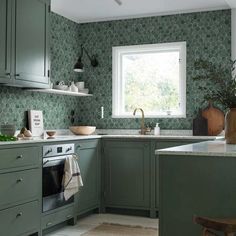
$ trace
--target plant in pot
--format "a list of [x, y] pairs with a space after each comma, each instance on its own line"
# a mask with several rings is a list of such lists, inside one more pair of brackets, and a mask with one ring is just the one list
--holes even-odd
[[[197, 76], [192, 79], [197, 80], [205, 81], [208, 86], [199, 85], [199, 89], [206, 94], [205, 99], [217, 102], [227, 109], [227, 112], [225, 118], [225, 138], [227, 144], [236, 144], [236, 66], [236, 61], [231, 61], [231, 74], [228, 67], [227, 69], [223, 66], [217, 66], [205, 60], [200, 59], [195, 62], [195, 68], [197, 72]], [[209, 89], [208, 85], [212, 85], [212, 89]]]

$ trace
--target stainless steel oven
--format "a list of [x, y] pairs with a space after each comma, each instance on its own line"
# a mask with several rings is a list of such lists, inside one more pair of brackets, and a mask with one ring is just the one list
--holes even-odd
[[68, 155], [74, 154], [74, 144], [62, 144], [58, 145], [48, 145], [43, 147], [43, 178], [42, 183], [43, 203], [43, 207], [42, 211], [45, 212], [58, 208], [65, 205], [73, 203], [74, 199], [72, 196], [67, 202], [64, 198], [63, 191], [62, 180], [64, 173], [64, 165], [67, 154]]

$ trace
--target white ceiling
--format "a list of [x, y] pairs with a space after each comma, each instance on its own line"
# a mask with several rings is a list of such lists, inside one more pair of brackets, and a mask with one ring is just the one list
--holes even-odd
[[91, 22], [110, 20], [131, 18], [140, 17], [172, 14], [190, 12], [213, 10], [232, 8], [236, 7], [236, 0], [121, 0], [123, 4], [119, 6], [114, 0], [52, 0], [52, 11], [57, 13], [78, 23]]

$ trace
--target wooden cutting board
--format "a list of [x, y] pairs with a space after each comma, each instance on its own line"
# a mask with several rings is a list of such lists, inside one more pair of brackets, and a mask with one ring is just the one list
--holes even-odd
[[214, 136], [218, 135], [223, 131], [224, 127], [224, 123], [225, 119], [223, 111], [213, 106], [212, 102], [210, 101], [209, 100], [209, 104], [202, 112], [202, 116], [208, 120], [208, 135], [210, 136]]

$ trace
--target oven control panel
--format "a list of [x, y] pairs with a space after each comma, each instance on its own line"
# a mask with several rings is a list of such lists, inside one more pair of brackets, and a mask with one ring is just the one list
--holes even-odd
[[73, 144], [68, 144], [52, 145], [47, 145], [43, 147], [43, 157], [47, 157], [58, 156], [65, 155], [74, 154], [75, 148], [74, 149], [74, 144], [72, 143]]

